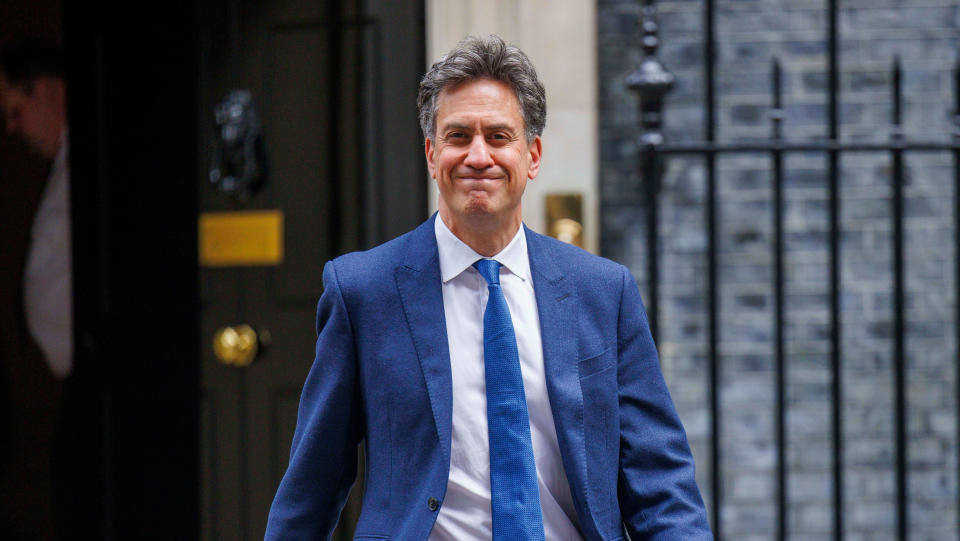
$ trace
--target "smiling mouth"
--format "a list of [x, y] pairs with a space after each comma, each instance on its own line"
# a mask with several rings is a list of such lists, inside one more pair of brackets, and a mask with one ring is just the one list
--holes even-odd
[[456, 177], [456, 179], [461, 181], [468, 182], [481, 182], [479, 183], [496, 181], [505, 179], [502, 177], [495, 177], [473, 176], [467, 176], [465, 175]]

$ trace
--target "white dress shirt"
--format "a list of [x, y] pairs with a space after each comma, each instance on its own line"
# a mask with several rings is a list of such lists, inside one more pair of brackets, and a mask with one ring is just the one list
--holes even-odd
[[64, 378], [70, 373], [73, 363], [73, 342], [71, 240], [69, 188], [68, 135], [65, 129], [61, 137], [61, 145], [53, 162], [43, 195], [32, 225], [29, 249], [23, 278], [24, 310], [28, 329], [44, 355], [50, 369], [57, 377]]
[[[451, 461], [447, 490], [435, 524], [429, 537], [430, 541], [490, 540], [492, 536], [491, 494], [483, 342], [483, 316], [488, 297], [488, 284], [471, 264], [483, 258], [454, 235], [438, 216], [435, 221], [435, 232], [438, 245], [443, 300], [452, 374], [452, 424]], [[530, 425], [544, 527], [545, 540], [582, 541], [568, 481], [564, 472], [546, 386], [540, 326], [523, 226], [510, 243], [493, 258], [501, 264], [501, 287], [509, 308], [515, 331]]]

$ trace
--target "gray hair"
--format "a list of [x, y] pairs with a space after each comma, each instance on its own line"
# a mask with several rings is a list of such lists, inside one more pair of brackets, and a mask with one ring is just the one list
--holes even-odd
[[433, 64], [420, 82], [417, 103], [420, 126], [426, 138], [434, 139], [436, 128], [437, 98], [444, 90], [468, 81], [485, 78], [503, 82], [510, 86], [516, 96], [522, 113], [527, 142], [542, 134], [546, 120], [546, 108], [545, 89], [528, 57], [519, 48], [507, 44], [498, 36], [477, 37], [470, 35], [460, 42], [448, 53]]

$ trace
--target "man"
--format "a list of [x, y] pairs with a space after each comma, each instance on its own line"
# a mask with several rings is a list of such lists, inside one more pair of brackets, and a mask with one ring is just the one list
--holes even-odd
[[9, 44], [0, 55], [0, 105], [8, 134], [19, 137], [39, 156], [51, 162], [50, 172], [31, 228], [30, 245], [23, 277], [24, 313], [28, 329], [40, 348], [52, 373], [61, 379], [69, 374], [73, 363], [72, 330], [72, 289], [68, 153], [66, 118], [66, 96], [60, 56], [56, 48], [43, 42], [25, 40]]
[[63, 379], [71, 372], [73, 360], [69, 188], [69, 167], [67, 159], [65, 90], [62, 61], [57, 47], [45, 41], [20, 39], [6, 44], [0, 52], [0, 110], [7, 135], [21, 139], [32, 156], [12, 152], [11, 146], [2, 155], [0, 193], [0, 243], [4, 256], [0, 265], [0, 455], [0, 539], [53, 539], [57, 502], [62, 491], [52, 487], [68, 485], [51, 465], [67, 465], [52, 443], [64, 426], [60, 412], [64, 390]]
[[523, 52], [494, 37], [465, 39], [423, 76], [418, 102], [428, 167], [440, 190], [439, 212], [417, 229], [368, 252], [348, 254], [325, 265], [324, 292], [319, 304], [316, 359], [303, 390], [289, 466], [271, 508], [267, 539], [329, 538], [355, 474], [357, 442], [365, 442], [367, 478], [356, 539], [447, 540], [499, 539], [580, 540], [636, 539], [711, 539], [687, 441], [663, 380], [636, 284], [626, 268], [524, 228], [521, 221], [521, 199], [526, 183], [539, 174], [546, 94]]

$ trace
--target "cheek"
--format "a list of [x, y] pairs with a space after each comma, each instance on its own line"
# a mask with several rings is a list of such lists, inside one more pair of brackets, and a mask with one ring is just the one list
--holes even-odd
[[435, 174], [445, 178], [451, 177], [453, 171], [456, 167], [458, 162], [457, 157], [450, 152], [440, 154], [438, 159], [435, 163]]

